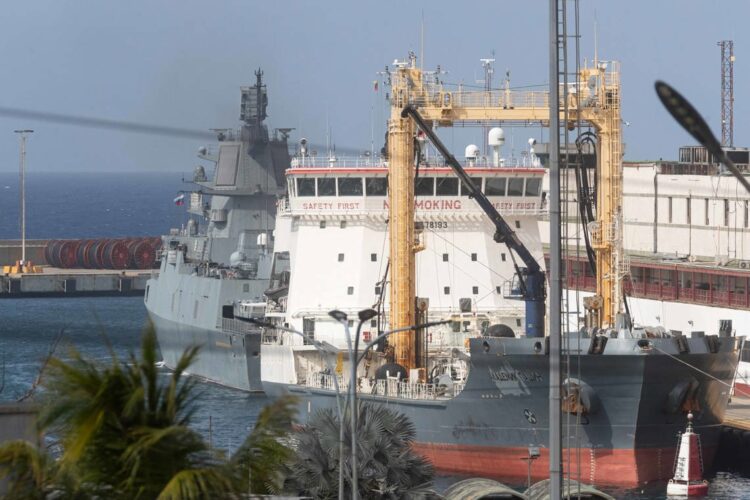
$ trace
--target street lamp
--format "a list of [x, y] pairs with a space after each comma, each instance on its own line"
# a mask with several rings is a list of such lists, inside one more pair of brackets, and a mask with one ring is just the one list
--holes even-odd
[[[253, 318], [248, 318], [249, 322], [261, 327], [283, 331], [300, 336], [307, 341], [320, 352], [327, 367], [333, 378], [334, 387], [336, 392], [337, 410], [339, 421], [339, 459], [341, 463], [343, 455], [344, 430], [343, 423], [343, 412], [340, 397], [340, 390], [337, 376], [329, 357], [325, 354], [337, 354], [339, 349], [325, 341], [319, 341], [295, 329], [278, 325]], [[339, 464], [339, 487], [338, 496], [339, 500], [343, 500], [343, 463]]]
[[721, 163], [726, 166], [750, 194], [750, 183], [727, 155], [720, 143], [711, 131], [708, 125], [699, 113], [688, 100], [668, 84], [662, 81], [655, 81], [655, 90], [662, 103], [677, 122], [712, 155]]
[[361, 355], [358, 352], [359, 337], [363, 323], [378, 315], [377, 311], [370, 309], [365, 309], [358, 312], [359, 321], [353, 345], [349, 329], [348, 317], [344, 312], [337, 310], [330, 311], [329, 315], [344, 326], [346, 336], [349, 349], [350, 371], [349, 396], [351, 403], [351, 452], [352, 474], [352, 499], [356, 500], [358, 495], [358, 482], [356, 448], [357, 402], [357, 367], [368, 351], [381, 340], [395, 333], [449, 323], [450, 320], [427, 323], [419, 325], [412, 325], [388, 331], [383, 333], [367, 343]]
[[25, 168], [26, 146], [26, 135], [35, 132], [30, 129], [18, 129], [13, 132], [20, 135], [20, 163], [19, 167], [20, 185], [20, 211], [21, 237], [22, 255], [20, 265], [22, 273], [26, 262], [26, 247], [25, 206]]

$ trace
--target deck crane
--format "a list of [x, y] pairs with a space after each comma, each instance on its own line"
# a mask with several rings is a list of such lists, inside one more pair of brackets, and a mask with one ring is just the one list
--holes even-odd
[[[539, 264], [527, 248], [482, 191], [474, 183], [461, 165], [427, 124], [413, 105], [405, 106], [400, 114], [402, 118], [411, 117], [419, 128], [429, 139], [458, 177], [465, 188], [469, 190], [469, 196], [475, 200], [488, 217], [495, 227], [494, 240], [499, 243], [503, 243], [508, 247], [515, 269], [522, 297], [525, 302], [526, 311], [525, 318], [525, 332], [528, 337], [544, 337], [544, 322], [546, 289], [544, 272]], [[514, 251], [526, 267], [520, 267], [513, 255]]]

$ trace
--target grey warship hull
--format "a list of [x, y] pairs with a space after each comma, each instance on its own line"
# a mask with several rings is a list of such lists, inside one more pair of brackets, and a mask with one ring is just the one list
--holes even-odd
[[187, 195], [183, 193], [174, 201], [187, 203], [189, 219], [183, 228], [172, 230], [163, 240], [160, 270], [147, 283], [144, 300], [148, 314], [154, 326], [164, 362], [168, 368], [174, 368], [184, 351], [194, 345], [200, 348], [196, 361], [190, 367], [190, 374], [227, 386], [248, 391], [263, 391], [260, 379], [260, 334], [259, 329], [235, 314], [248, 304], [265, 301], [264, 293], [269, 283], [277, 198], [287, 190], [284, 174], [290, 163], [286, 132], [270, 135], [264, 123], [268, 98], [261, 71], [256, 71], [256, 85], [241, 89], [240, 119], [244, 122], [239, 130], [222, 129], [217, 132], [218, 145], [199, 149], [199, 160], [211, 163], [208, 174], [203, 164], [195, 168], [192, 183], [195, 189]]
[[[685, 429], [687, 409], [696, 414], [696, 431], [702, 436], [704, 464], [710, 468], [718, 443], [720, 429], [738, 359], [740, 338], [688, 339], [688, 352], [681, 352], [677, 339], [651, 339], [647, 342], [630, 339], [610, 339], [603, 354], [570, 352], [570, 365], [563, 365], [571, 383], [580, 390], [585, 409], [569, 407], [563, 418], [564, 468], [576, 479], [592, 484], [634, 487], [655, 480], [666, 480], [672, 475], [677, 434]], [[452, 398], [406, 399], [397, 395], [361, 394], [360, 399], [385, 404], [407, 415], [414, 424], [417, 432], [415, 447], [441, 471], [526, 482], [530, 447], [539, 448], [540, 457], [531, 464], [532, 480], [544, 479], [548, 469], [549, 360], [538, 340], [485, 338], [471, 340], [470, 372], [464, 389]], [[290, 393], [300, 398], [300, 421], [304, 421], [320, 408], [333, 408], [336, 395], [329, 390], [297, 384], [267, 382], [264, 376], [264, 388], [271, 397]], [[285, 346], [264, 346], [263, 357], [285, 356]]]

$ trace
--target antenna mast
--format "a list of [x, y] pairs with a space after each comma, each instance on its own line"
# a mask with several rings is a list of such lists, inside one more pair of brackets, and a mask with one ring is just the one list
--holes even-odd
[[733, 134], [734, 130], [733, 113], [734, 104], [733, 79], [733, 66], [735, 59], [733, 51], [733, 40], [724, 40], [717, 42], [721, 50], [721, 125], [722, 131], [721, 142], [722, 146], [734, 147]]

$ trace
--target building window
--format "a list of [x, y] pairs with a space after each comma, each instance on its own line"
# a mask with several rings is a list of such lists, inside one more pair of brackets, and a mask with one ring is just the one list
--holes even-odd
[[338, 256], [338, 262], [343, 262], [344, 260], [344, 255], [343, 253], [339, 253]]
[[449, 254], [445, 253], [442, 255], [443, 262], [448, 262], [449, 260]]
[[318, 196], [336, 196], [336, 178], [317, 178], [317, 184]]
[[724, 226], [729, 226], [729, 201], [728, 199], [724, 199]]
[[415, 196], [434, 196], [434, 184], [435, 178], [431, 177], [418, 177], [415, 182]]
[[445, 295], [449, 295], [450, 293], [450, 287], [446, 286], [445, 288], [444, 286], [444, 293]]
[[370, 257], [372, 262], [376, 262], [377, 260], [377, 254], [375, 253], [371, 253]]
[[353, 295], [354, 291], [354, 287], [353, 286], [349, 286], [347, 289], [347, 295]]
[[476, 253], [472, 253], [471, 256], [471, 260], [473, 261], [477, 261], [477, 255]]
[[303, 332], [306, 337], [303, 344], [307, 345], [311, 344], [311, 340], [315, 339], [315, 318], [303, 318]]
[[488, 177], [485, 181], [485, 194], [488, 196], [505, 196], [506, 190], [506, 178], [502, 177]]
[[668, 197], [668, 223], [672, 223], [673, 221], [673, 199], [672, 197]]
[[365, 178], [365, 191], [367, 196], [383, 196], [387, 195], [388, 183], [387, 178], [383, 177], [375, 177], [373, 178]]
[[459, 188], [458, 179], [454, 177], [441, 177], [437, 179], [436, 194], [438, 196], [457, 196], [459, 193]]
[[297, 178], [297, 196], [304, 197], [310, 197], [315, 196], [315, 179], [311, 178]]
[[689, 196], [686, 200], [686, 218], [687, 224], [691, 224], [691, 218], [692, 220], [691, 213], [692, 200]]
[[510, 196], [523, 196], [524, 189], [524, 178], [510, 178], [508, 182], [508, 186], [507, 195]]
[[478, 286], [473, 286], [472, 289], [472, 294], [477, 295], [479, 293], [479, 289]]
[[707, 197], [705, 200], [705, 225], [708, 226], [709, 224], [709, 200]]
[[360, 196], [363, 194], [362, 179], [361, 177], [342, 177], [337, 179], [339, 196]]
[[521, 319], [516, 319], [516, 323], [517, 327], [520, 327], [521, 325]]

